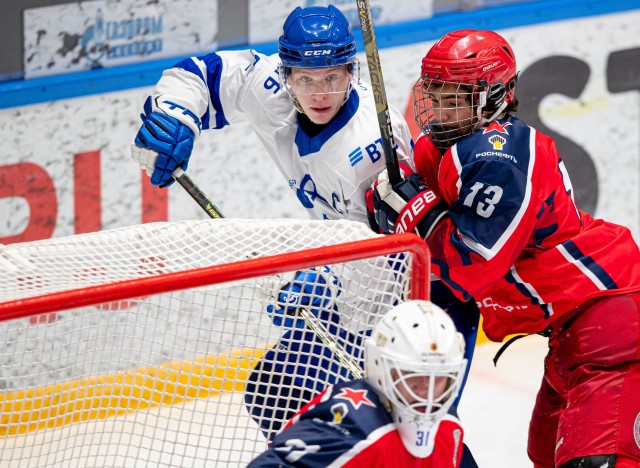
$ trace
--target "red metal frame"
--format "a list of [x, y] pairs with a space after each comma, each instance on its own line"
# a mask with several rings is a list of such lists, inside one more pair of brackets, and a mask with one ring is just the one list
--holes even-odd
[[395, 253], [407, 252], [412, 255], [412, 269], [410, 281], [411, 299], [428, 299], [430, 290], [430, 258], [427, 245], [420, 237], [412, 233], [405, 233], [376, 238], [350, 242], [335, 245], [211, 266], [180, 272], [168, 273], [146, 278], [122, 281], [109, 284], [76, 289], [0, 303], [0, 320], [10, 320], [34, 315], [138, 297], [275, 274], [294, 269], [301, 269], [331, 263], [339, 263]]

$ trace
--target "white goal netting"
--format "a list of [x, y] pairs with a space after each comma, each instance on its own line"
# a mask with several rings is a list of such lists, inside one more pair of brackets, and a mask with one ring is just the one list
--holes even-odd
[[[428, 297], [428, 259], [424, 245], [414, 235], [379, 237], [362, 224], [344, 221], [236, 220], [231, 219], [149, 224], [120, 229], [0, 247], [0, 466], [22, 467], [85, 466], [244, 466], [266, 447], [267, 439], [318, 391], [328, 384], [357, 375], [362, 362], [362, 340], [390, 306], [410, 298]], [[297, 271], [316, 274], [299, 283], [307, 304], [298, 310], [280, 302], [279, 290], [293, 280]]]

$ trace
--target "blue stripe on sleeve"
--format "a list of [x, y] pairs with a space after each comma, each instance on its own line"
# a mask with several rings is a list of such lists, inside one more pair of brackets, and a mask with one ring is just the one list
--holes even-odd
[[223, 66], [222, 61], [219, 55], [215, 53], [211, 53], [199, 58], [205, 63], [207, 70], [207, 81], [206, 81], [210, 94], [211, 101], [215, 110], [215, 128], [219, 129], [229, 124], [225, 117], [220, 98], [220, 89], [221, 75]]
[[580, 250], [572, 240], [568, 240], [562, 244], [567, 253], [575, 260], [576, 264], [581, 270], [586, 269], [598, 279], [606, 289], [610, 290], [619, 288], [615, 282], [600, 265], [589, 256], [584, 254]]
[[[181, 68], [198, 76], [206, 85], [209, 91], [209, 96], [215, 112], [215, 125], [213, 128], [219, 129], [229, 124], [225, 117], [220, 98], [220, 82], [223, 65], [220, 56], [215, 53], [211, 53], [196, 58], [202, 61], [206, 67], [206, 78], [192, 58], [186, 59], [178, 63], [175, 67]], [[211, 116], [209, 108], [206, 113], [202, 117], [202, 123], [203, 129], [212, 128], [210, 120]]]
[[529, 298], [532, 304], [538, 306], [543, 310], [545, 319], [547, 319], [551, 316], [551, 312], [550, 308], [548, 304], [542, 302], [542, 299], [538, 296], [534, 294], [517, 278], [513, 274], [510, 270], [504, 277], [506, 281], [514, 285], [521, 294], [525, 297]]
[[435, 258], [431, 258], [431, 262], [438, 265], [440, 270], [440, 279], [448, 285], [452, 289], [463, 293], [465, 302], [466, 301], [473, 299], [466, 291], [465, 289], [450, 278], [449, 271], [449, 267], [446, 263], [439, 260]]

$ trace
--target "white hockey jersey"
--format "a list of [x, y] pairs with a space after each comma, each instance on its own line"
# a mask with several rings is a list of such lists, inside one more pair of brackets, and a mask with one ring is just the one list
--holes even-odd
[[[197, 124], [202, 130], [222, 128], [227, 125], [248, 120], [269, 154], [312, 219], [347, 219], [367, 223], [365, 193], [377, 176], [385, 167], [385, 163], [373, 94], [368, 84], [362, 82], [352, 90], [349, 97], [338, 115], [316, 136], [311, 137], [299, 127], [297, 113], [286, 91], [280, 87], [277, 70], [279, 59], [277, 54], [268, 56], [249, 50], [216, 52], [183, 60], [171, 69], [166, 70], [153, 91], [151, 111], [162, 110], [194, 129], [194, 114], [199, 117]], [[413, 142], [403, 115], [395, 109], [390, 108], [394, 137], [399, 160], [413, 167], [412, 156]]]

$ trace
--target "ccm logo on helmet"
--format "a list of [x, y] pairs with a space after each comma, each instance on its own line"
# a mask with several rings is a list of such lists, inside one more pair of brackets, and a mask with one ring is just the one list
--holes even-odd
[[322, 56], [329, 55], [333, 54], [331, 49], [326, 49], [324, 50], [309, 50], [303, 51], [303, 55], [306, 56]]
[[423, 215], [429, 211], [431, 203], [437, 199], [437, 195], [430, 189], [422, 192], [407, 203], [400, 214], [395, 227], [395, 233], [401, 233], [413, 231], [416, 225]]

